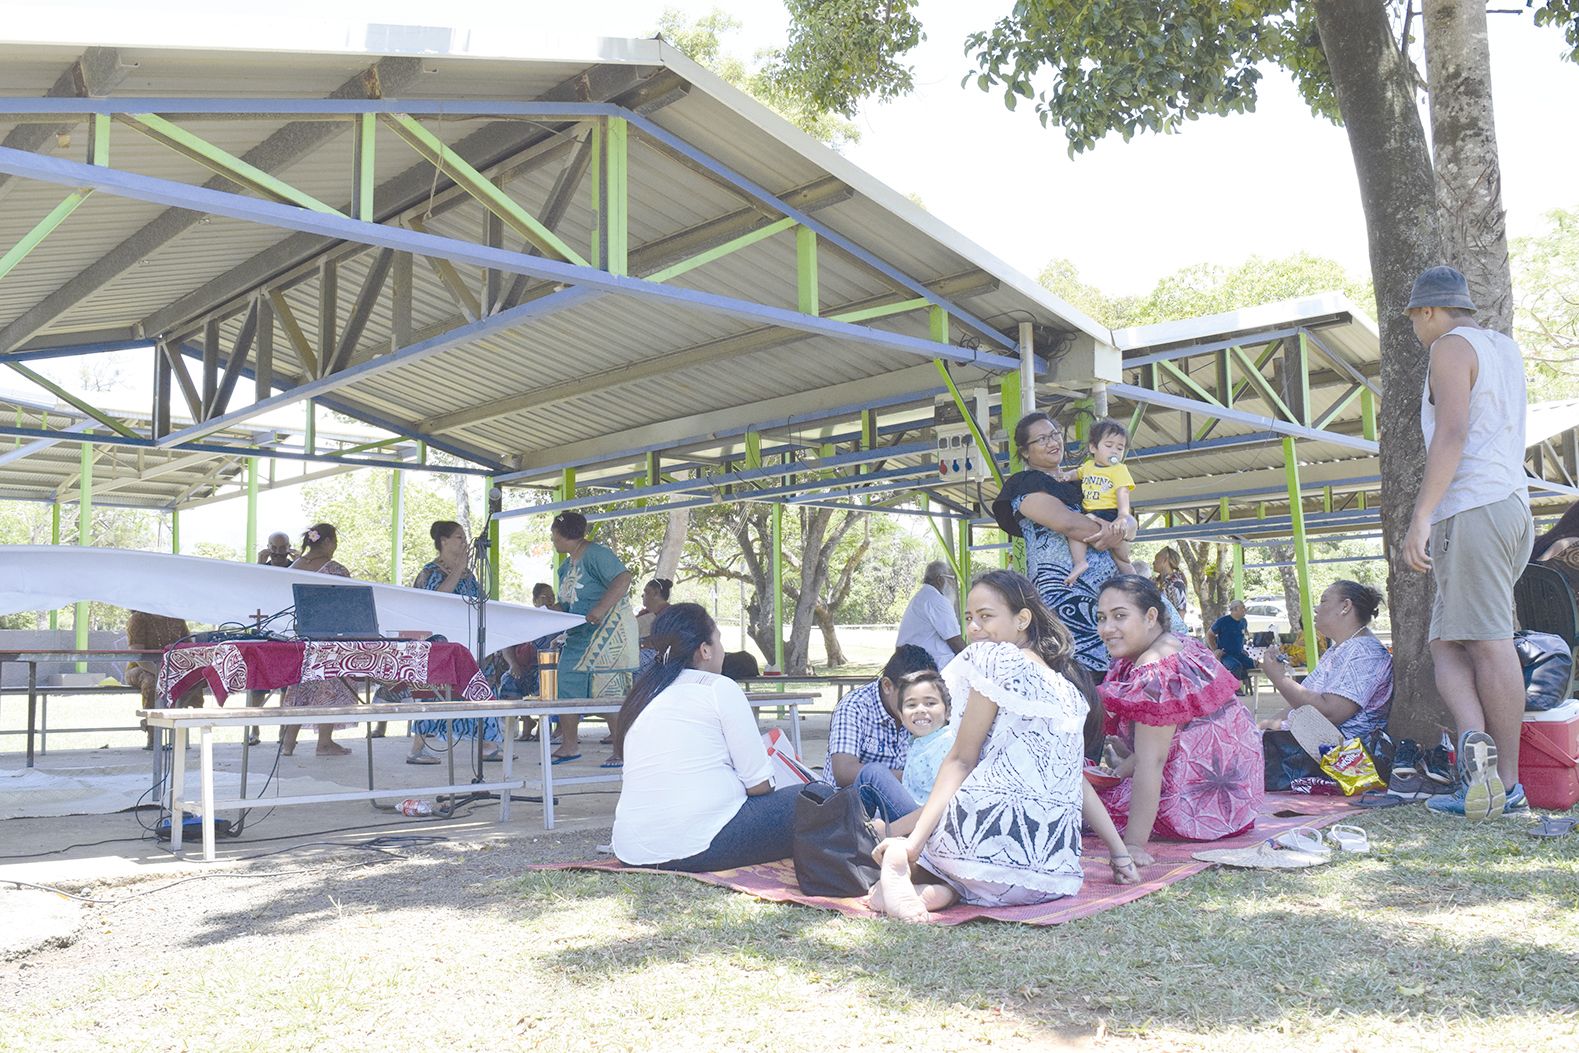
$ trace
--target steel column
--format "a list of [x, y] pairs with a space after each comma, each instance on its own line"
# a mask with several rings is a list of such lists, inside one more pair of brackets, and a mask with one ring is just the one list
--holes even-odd
[[[487, 537], [489, 553], [489, 577], [486, 584], [489, 599], [498, 600], [500, 595], [501, 570], [500, 566], [501, 548], [501, 522], [495, 517], [490, 515], [487, 522]], [[485, 476], [483, 480], [484, 502], [491, 505], [490, 495], [494, 485], [493, 477]]]
[[246, 505], [245, 538], [243, 550], [243, 562], [249, 562], [255, 558], [258, 551], [258, 512], [259, 462], [257, 458], [249, 458], [245, 465], [246, 481]]
[[816, 316], [820, 313], [820, 300], [816, 232], [805, 226], [796, 227], [798, 309], [804, 314]]
[[1302, 630], [1306, 645], [1307, 669], [1314, 669], [1318, 655], [1309, 570], [1309, 555], [1306, 537], [1304, 510], [1302, 506], [1296, 443], [1292, 436], [1283, 436], [1283, 449], [1287, 474], [1293, 547], [1300, 595]]
[[[58, 498], [51, 504], [51, 545], [60, 545], [61, 521], [61, 506]], [[56, 631], [59, 627], [59, 609], [52, 609], [49, 613], [49, 628]]]
[[392, 584], [401, 584], [403, 580], [402, 566], [403, 555], [404, 501], [403, 470], [393, 469], [391, 475], [390, 563], [389, 578]]
[[[78, 546], [83, 547], [92, 547], [92, 499], [94, 446], [84, 443], [80, 450], [80, 475], [78, 485]], [[89, 645], [89, 630], [90, 602], [78, 601], [75, 605], [74, 617], [75, 625], [75, 647], [84, 651]], [[78, 662], [77, 672], [86, 672], [86, 662]]]
[[774, 653], [771, 661], [779, 671], [784, 672], [784, 648], [783, 629], [784, 613], [783, 590], [783, 505], [776, 502], [771, 505], [770, 517], [772, 557], [771, 562], [772, 571], [773, 633]]
[[170, 511], [170, 526], [171, 548], [172, 554], [181, 555], [180, 526], [180, 509], [173, 507]]

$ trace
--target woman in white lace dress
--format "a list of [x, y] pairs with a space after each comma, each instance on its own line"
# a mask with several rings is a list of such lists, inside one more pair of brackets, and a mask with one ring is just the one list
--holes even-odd
[[968, 633], [973, 642], [950, 663], [944, 675], [956, 704], [957, 738], [922, 809], [891, 824], [875, 854], [883, 876], [870, 895], [873, 908], [906, 920], [917, 920], [958, 900], [985, 906], [1013, 906], [1046, 902], [1079, 892], [1082, 883], [1081, 816], [1109, 848], [1115, 881], [1132, 884], [1140, 878], [1112, 822], [1083, 777], [1084, 728], [1093, 690], [1089, 678], [1073, 660], [1073, 638], [1041, 602], [1028, 579], [1009, 571], [993, 571], [978, 577], [968, 597]]

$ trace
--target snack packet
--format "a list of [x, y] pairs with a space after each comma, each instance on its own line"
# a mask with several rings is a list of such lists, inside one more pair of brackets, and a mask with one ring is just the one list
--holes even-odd
[[1380, 778], [1374, 763], [1358, 737], [1354, 737], [1326, 751], [1320, 760], [1320, 768], [1334, 779], [1349, 797], [1369, 789], [1383, 788], [1385, 784]]

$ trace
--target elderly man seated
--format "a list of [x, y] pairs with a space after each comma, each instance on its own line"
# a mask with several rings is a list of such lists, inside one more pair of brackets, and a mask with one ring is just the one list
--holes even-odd
[[925, 669], [936, 669], [936, 662], [926, 650], [914, 645], [898, 646], [877, 680], [854, 689], [838, 701], [831, 719], [824, 778], [840, 786], [858, 785], [864, 801], [886, 822], [918, 809], [919, 804], [901, 783], [911, 735], [902, 727], [898, 715], [898, 683], [905, 675]]

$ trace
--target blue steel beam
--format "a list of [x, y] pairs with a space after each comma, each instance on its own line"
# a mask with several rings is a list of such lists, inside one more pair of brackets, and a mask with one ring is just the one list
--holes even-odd
[[[328, 452], [311, 454], [273, 448], [238, 447], [220, 444], [189, 443], [179, 447], [179, 451], [223, 455], [239, 458], [259, 458], [345, 465], [355, 467], [394, 468], [435, 473], [484, 476], [490, 474], [488, 469], [462, 466], [443, 466], [385, 458], [369, 458], [338, 456]], [[61, 430], [0, 425], [0, 437], [12, 437], [53, 440], [60, 443], [74, 443], [143, 449], [160, 449], [152, 439], [126, 437], [114, 434], [82, 433]]]
[[1379, 450], [1378, 442], [1371, 440], [1284, 422], [1260, 415], [1223, 407], [1128, 384], [1110, 383], [1107, 387], [1108, 395], [1189, 413], [1197, 413], [1305, 440], [1330, 443], [1374, 454]]
[[[324, 397], [316, 400], [322, 406], [407, 439], [423, 442], [430, 447], [485, 467], [492, 471], [502, 471], [506, 466], [490, 455], [449, 441], [413, 431], [407, 426], [375, 413], [363, 406], [335, 398]], [[183, 343], [175, 347], [183, 357], [201, 360], [201, 349]], [[243, 365], [242, 379], [256, 380], [256, 372], [253, 367]], [[482, 475], [488, 472], [479, 470]]]
[[308, 381], [248, 406], [172, 432], [157, 440], [160, 447], [176, 446], [278, 408], [322, 395], [395, 367], [408, 365], [440, 352], [477, 340], [535, 317], [542, 317], [594, 299], [597, 294], [583, 286], [567, 289], [459, 327], [448, 332], [314, 380]]
[[1220, 340], [1183, 346], [1122, 359], [1122, 368], [1127, 369], [1208, 353], [1227, 350], [1232, 347], [1251, 347], [1267, 344], [1275, 340], [1297, 335], [1303, 327], [1293, 326], [1255, 332]]
[[503, 249], [476, 245], [450, 238], [306, 210], [265, 200], [0, 147], [0, 172], [63, 186], [86, 186], [107, 194], [270, 226], [518, 274], [610, 293], [667, 302], [709, 313], [720, 313], [837, 339], [933, 359], [942, 359], [1005, 372], [1019, 369], [1016, 357], [982, 352], [728, 297], [662, 284]]
[[74, 345], [64, 345], [25, 351], [17, 351], [0, 355], [0, 363], [11, 362], [22, 362], [89, 355], [129, 350], [143, 350], [153, 345], [151, 340], [122, 340], [96, 342]]

